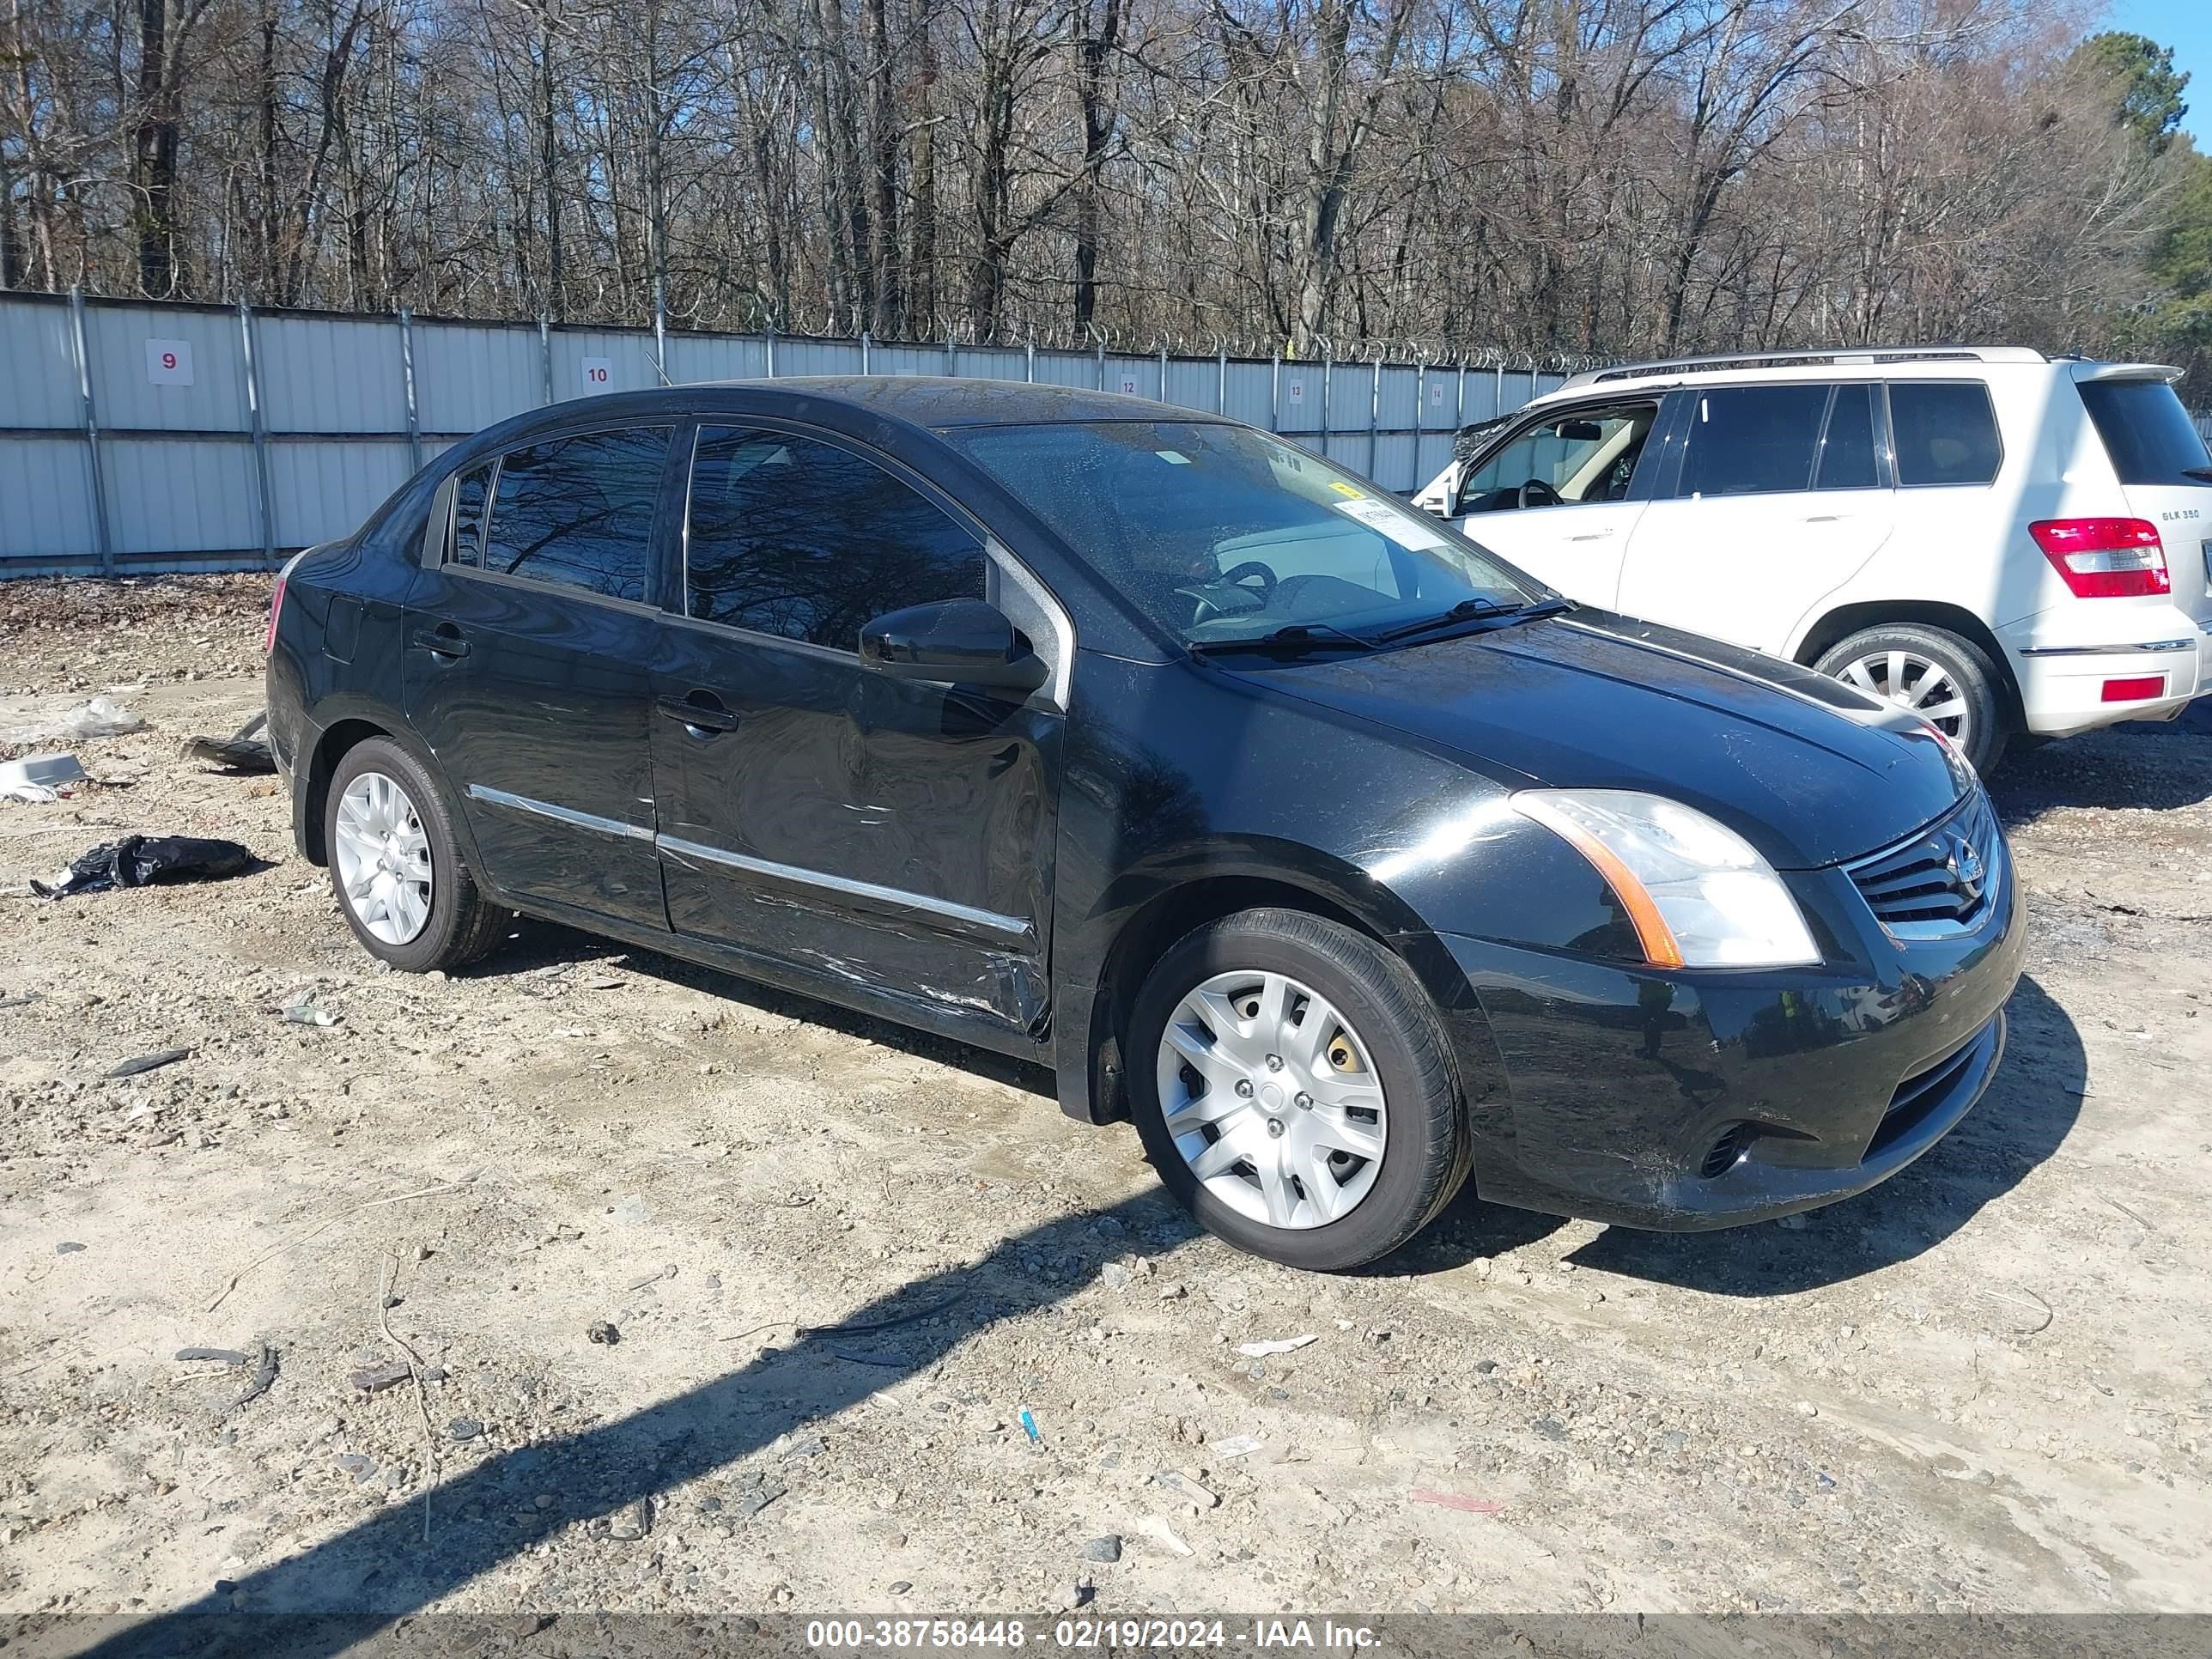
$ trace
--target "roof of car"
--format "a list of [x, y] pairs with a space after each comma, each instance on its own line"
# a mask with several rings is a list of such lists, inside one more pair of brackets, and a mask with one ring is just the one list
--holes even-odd
[[1109, 421], [1210, 419], [1203, 413], [1135, 397], [1080, 387], [1048, 384], [953, 377], [872, 375], [779, 378], [714, 384], [838, 401], [874, 413], [931, 428]]
[[1893, 374], [1902, 368], [1956, 372], [1957, 365], [2046, 365], [2057, 360], [2037, 349], [2025, 347], [1953, 345], [1865, 345], [1682, 357], [1615, 365], [1576, 374], [1547, 396], [1632, 381], [1766, 374], [1816, 369], [1825, 372]]

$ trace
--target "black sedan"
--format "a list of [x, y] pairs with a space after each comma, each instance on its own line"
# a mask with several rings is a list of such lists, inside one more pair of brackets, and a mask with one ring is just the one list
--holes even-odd
[[558, 921], [1049, 1066], [1065, 1111], [1094, 1123], [1133, 1118], [1159, 1176], [1205, 1225], [1241, 1246], [1300, 1267], [1349, 1268], [1401, 1245], [1472, 1176], [1483, 1198], [1645, 1227], [1705, 1228], [1777, 1216], [1861, 1192], [1922, 1154], [1975, 1103], [1996, 1067], [2024, 940], [2007, 844], [1973, 773], [1931, 726], [1811, 672], [1577, 605], [1322, 459], [1249, 427], [1135, 399], [1047, 386], [879, 378], [678, 387], [568, 403], [516, 417], [447, 451], [350, 538], [295, 559], [278, 589], [268, 671], [270, 735], [292, 784], [295, 831], [364, 948], [399, 969], [453, 969], [491, 948], [515, 911]]

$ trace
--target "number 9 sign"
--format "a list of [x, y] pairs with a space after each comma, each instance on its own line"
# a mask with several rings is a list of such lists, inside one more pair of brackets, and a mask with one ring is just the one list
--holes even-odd
[[147, 373], [150, 383], [157, 385], [191, 386], [194, 383], [191, 343], [185, 341], [149, 339], [146, 343]]

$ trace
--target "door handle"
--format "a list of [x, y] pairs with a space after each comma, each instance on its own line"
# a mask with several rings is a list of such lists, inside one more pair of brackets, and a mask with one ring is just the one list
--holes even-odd
[[1569, 537], [1567, 540], [1571, 543], [1590, 542], [1611, 538], [1616, 532], [1609, 529]]
[[1801, 520], [1808, 524], [1841, 523], [1848, 515], [1838, 514], [1808, 515]]
[[693, 735], [702, 738], [736, 729], [742, 717], [727, 708], [710, 692], [697, 690], [683, 698], [664, 696], [656, 700], [661, 713], [683, 723]]
[[451, 624], [441, 624], [437, 629], [419, 629], [410, 635], [410, 643], [442, 657], [456, 659], [467, 655], [471, 648], [469, 644]]

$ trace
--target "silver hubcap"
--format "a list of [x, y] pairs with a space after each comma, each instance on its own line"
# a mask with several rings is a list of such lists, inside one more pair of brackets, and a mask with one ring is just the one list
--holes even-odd
[[1160, 1042], [1156, 1079], [1166, 1127], [1180, 1155], [1212, 1196], [1250, 1219], [1287, 1230], [1318, 1227], [1343, 1218], [1370, 1193], [1385, 1152], [1388, 1121], [1383, 1094], [1364, 1043], [1324, 998], [1287, 975], [1241, 969], [1214, 975], [1190, 991], [1176, 1006]]
[[1963, 747], [1968, 739], [1970, 714], [1965, 696], [1943, 665], [1909, 651], [1893, 649], [1865, 656], [1845, 665], [1837, 677], [1868, 693], [1922, 715]]
[[416, 807], [404, 788], [389, 776], [372, 770], [353, 779], [342, 795], [337, 812], [334, 856], [345, 901], [358, 921], [380, 940], [394, 945], [408, 944], [420, 933], [429, 916], [434, 876], [428, 836]]

